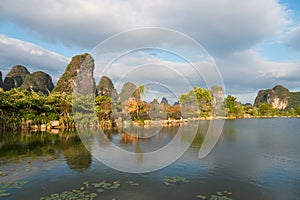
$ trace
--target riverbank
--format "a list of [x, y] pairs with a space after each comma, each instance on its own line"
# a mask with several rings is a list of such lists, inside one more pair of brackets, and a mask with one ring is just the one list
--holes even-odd
[[[225, 116], [207, 117], [191, 118], [183, 119], [183, 118], [178, 120], [174, 119], [162, 120], [146, 120], [142, 121], [122, 120], [116, 120], [115, 122], [107, 121], [101, 121], [98, 125], [94, 124], [91, 126], [88, 125], [82, 126], [79, 125], [78, 127], [94, 128], [101, 128], [107, 130], [117, 129], [121, 129], [120, 127], [124, 128], [137, 127], [145, 127], [143, 128], [162, 126], [160, 127], [173, 126], [178, 126], [181, 124], [186, 124], [190, 122], [199, 121], [222, 120], [248, 119], [254, 119], [277, 118], [300, 118], [298, 114], [297, 116], [245, 116], [241, 117], [231, 116]], [[52, 121], [48, 124], [34, 125], [28, 125], [22, 128], [22, 130], [35, 131], [50, 131], [50, 133], [55, 134], [59, 132], [60, 130], [73, 129], [76, 127], [74, 123], [67, 127], [61, 125], [59, 121]]]

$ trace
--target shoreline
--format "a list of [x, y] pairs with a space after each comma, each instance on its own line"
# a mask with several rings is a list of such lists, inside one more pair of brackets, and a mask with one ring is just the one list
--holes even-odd
[[[105, 121], [105, 124], [109, 124], [108, 126], [94, 125], [89, 126], [85, 125], [83, 126], [79, 125], [79, 127], [94, 128], [100, 128], [106, 130], [123, 129], [121, 128], [139, 127], [148, 128], [162, 126], [160, 127], [178, 126], [181, 124], [186, 124], [191, 122], [200, 121], [223, 120], [229, 120], [252, 119], [257, 119], [280, 118], [300, 118], [298, 114], [297, 116], [245, 116], [241, 117], [233, 116], [227, 116], [205, 117], [180, 119], [178, 120], [173, 119], [163, 120], [144, 120], [143, 122], [139, 121], [124, 120], [124, 121], [117, 120], [114, 122], [116, 126], [112, 126], [113, 123], [109, 121]], [[39, 125], [33, 125], [22, 127], [22, 131], [31, 131], [35, 132], [39, 131], [43, 132], [48, 131], [52, 134], [58, 134], [62, 130], [76, 130], [75, 124], [69, 127], [65, 127], [60, 125], [59, 121], [55, 120], [50, 122], [50, 125], [43, 124]]]

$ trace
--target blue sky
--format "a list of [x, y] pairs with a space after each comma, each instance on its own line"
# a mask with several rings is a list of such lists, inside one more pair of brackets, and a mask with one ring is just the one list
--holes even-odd
[[[300, 89], [300, 3], [296, 0], [249, 0], [245, 1], [227, 0], [215, 0], [211, 1], [193, 0], [186, 1], [154, 0], [150, 2], [136, 1], [131, 0], [125, 1], [118, 0], [102, 1], [91, 0], [87, 1], [75, 0], [49, 1], [28, 0], [24, 3], [14, 0], [3, 0], [0, 6], [0, 71], [5, 75], [13, 65], [24, 64], [30, 71], [43, 70], [50, 74], [56, 83], [72, 56], [90, 51], [102, 41], [115, 34], [137, 28], [148, 27], [161, 27], [179, 31], [189, 36], [202, 45], [213, 58], [223, 78], [226, 92], [237, 96], [240, 101], [252, 103], [258, 90], [272, 87], [280, 83], [294, 91]], [[162, 52], [153, 56], [160, 59], [180, 64], [182, 61]]]

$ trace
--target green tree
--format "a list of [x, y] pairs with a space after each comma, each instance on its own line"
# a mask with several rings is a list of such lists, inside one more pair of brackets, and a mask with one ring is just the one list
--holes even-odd
[[194, 87], [193, 91], [196, 97], [197, 103], [200, 109], [200, 116], [203, 117], [208, 117], [211, 113], [212, 108], [211, 107], [211, 102], [212, 100], [211, 95], [211, 91], [204, 88], [202, 88], [194, 86]]
[[241, 118], [243, 118], [245, 113], [244, 106], [239, 103], [238, 102], [235, 109], [235, 113], [236, 117]]
[[237, 106], [237, 104], [236, 97], [234, 97], [230, 95], [228, 95], [225, 99], [224, 101], [226, 109], [228, 114], [234, 114], [236, 110]]
[[189, 106], [196, 105], [196, 98], [195, 94], [193, 90], [191, 90], [186, 94], [180, 94], [178, 100], [179, 101], [181, 105], [185, 106]]
[[300, 115], [300, 105], [296, 110], [296, 115]]
[[265, 116], [271, 115], [272, 113], [272, 108], [273, 108], [271, 104], [264, 102], [262, 104], [261, 102], [258, 106], [258, 110], [260, 115]]

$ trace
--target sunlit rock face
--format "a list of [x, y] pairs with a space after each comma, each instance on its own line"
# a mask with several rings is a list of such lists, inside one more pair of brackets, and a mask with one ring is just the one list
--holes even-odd
[[70, 94], [73, 92], [74, 88], [76, 88], [76, 92], [86, 94], [90, 94], [95, 92], [95, 82], [93, 77], [94, 65], [94, 60], [89, 54], [85, 53], [86, 54], [77, 55], [73, 57], [71, 61], [68, 65], [65, 71], [58, 81], [57, 84], [53, 90], [55, 92]]
[[270, 103], [273, 107], [274, 108], [281, 109], [285, 109], [287, 107], [288, 103], [288, 101], [286, 100], [281, 100], [277, 97], [273, 98], [275, 99], [268, 99], [268, 103]]
[[265, 102], [270, 104], [275, 108], [279, 109], [296, 108], [300, 106], [300, 92], [291, 92], [286, 88], [280, 85], [278, 85], [271, 89], [261, 90], [259, 91], [255, 100], [254, 105], [257, 106], [261, 103]]

